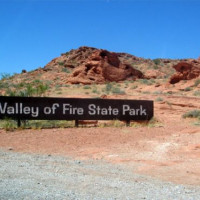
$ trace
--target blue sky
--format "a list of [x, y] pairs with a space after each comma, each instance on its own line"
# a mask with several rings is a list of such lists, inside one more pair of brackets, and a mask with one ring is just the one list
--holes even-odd
[[54, 58], [60, 56], [60, 54], [79, 47], [80, 46], [89, 46], [106, 49], [118, 52], [126, 52], [140, 57], [149, 58], [196, 58], [200, 56], [200, 1], [196, 0], [122, 0], [38, 0], [0, 0], [0, 73], [20, 73], [23, 68], [29, 71], [45, 65]]

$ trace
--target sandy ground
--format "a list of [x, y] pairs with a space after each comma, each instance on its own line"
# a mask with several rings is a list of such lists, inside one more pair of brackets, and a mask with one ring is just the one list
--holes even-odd
[[[191, 97], [164, 96], [165, 101], [161, 102], [155, 102], [155, 116], [159, 122], [153, 127], [146, 126], [144, 127], [125, 127], [119, 128], [113, 127], [99, 128], [101, 127], [83, 128], [51, 129], [35, 130], [17, 130], [13, 132], [7, 132], [0, 129], [0, 147], [4, 149], [22, 152], [68, 156], [85, 160], [91, 159], [108, 161], [117, 164], [123, 164], [138, 173], [148, 175], [162, 180], [169, 181], [180, 184], [196, 185], [200, 185], [200, 127], [193, 125], [191, 120], [182, 118], [182, 114], [189, 110], [200, 109], [200, 99]], [[153, 99], [150, 95], [143, 97], [143, 99]]]

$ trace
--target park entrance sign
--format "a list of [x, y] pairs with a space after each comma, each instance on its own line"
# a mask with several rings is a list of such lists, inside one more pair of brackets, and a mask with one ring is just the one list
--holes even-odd
[[78, 98], [58, 98], [36, 97], [12, 97], [0, 96], [0, 119], [8, 118], [20, 120], [116, 120], [114, 119], [127, 121], [136, 120], [150, 120], [153, 116], [153, 101], [143, 100], [132, 100], [110, 99], [94, 99], [84, 98], [86, 99]]

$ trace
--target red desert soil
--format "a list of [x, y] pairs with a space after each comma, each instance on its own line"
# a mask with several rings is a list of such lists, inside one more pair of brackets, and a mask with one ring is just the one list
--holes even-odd
[[[55, 129], [31, 130], [17, 130], [13, 132], [6, 132], [0, 129], [0, 147], [6, 149], [22, 152], [70, 156], [81, 159], [102, 159], [117, 164], [123, 164], [130, 168], [136, 173], [145, 174], [164, 180], [184, 184], [200, 185], [200, 130], [199, 126], [193, 126], [191, 120], [181, 118], [186, 111], [200, 108], [200, 103], [199, 98], [170, 96], [164, 96], [166, 102], [155, 102], [155, 117], [160, 121], [153, 127], [146, 126], [144, 127], [125, 127], [119, 128], [113, 127], [99, 128], [77, 128]], [[151, 95], [141, 97], [144, 99], [154, 99]]]

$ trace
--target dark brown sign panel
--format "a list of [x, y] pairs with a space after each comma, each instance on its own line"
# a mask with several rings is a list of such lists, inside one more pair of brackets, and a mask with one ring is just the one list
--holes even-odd
[[8, 118], [24, 120], [112, 120], [114, 119], [130, 121], [131, 120], [150, 120], [153, 116], [153, 101], [141, 100], [129, 100], [107, 99], [97, 99], [65, 98], [57, 98], [35, 97], [12, 97], [0, 96], [0, 120], [6, 117]]

